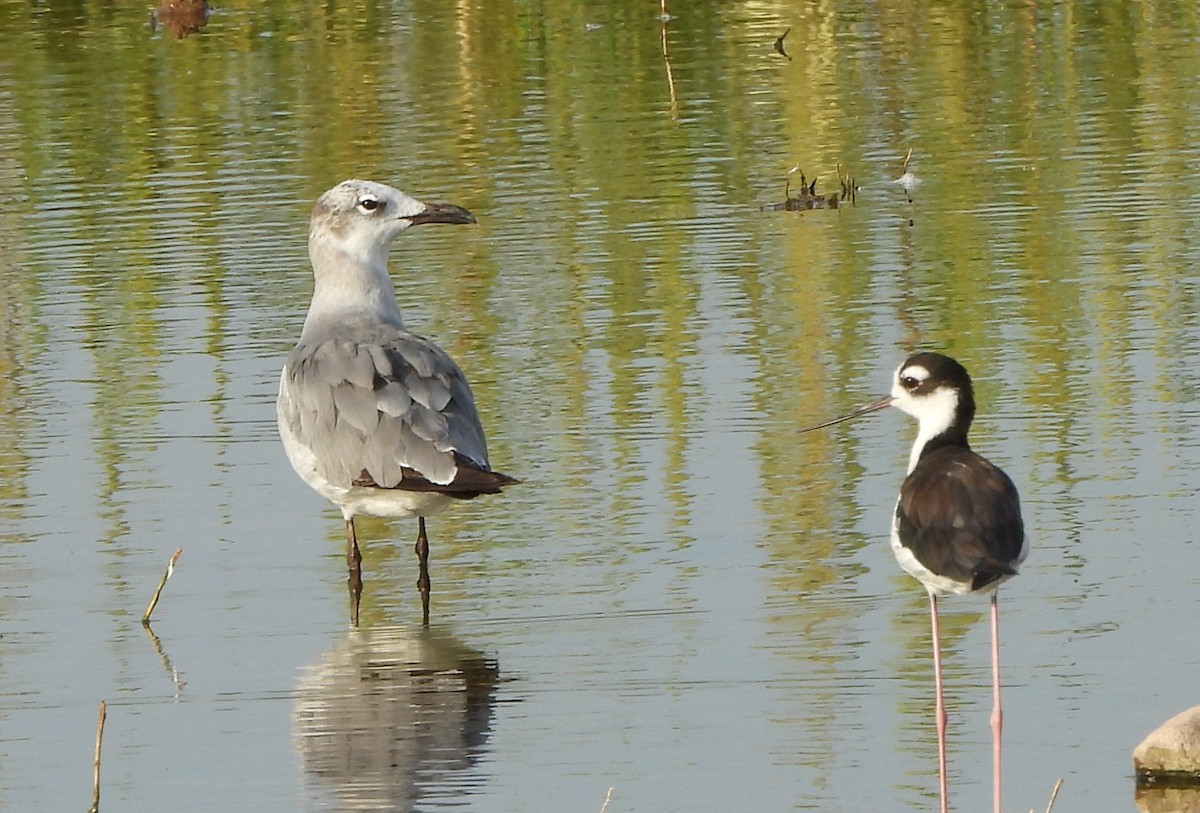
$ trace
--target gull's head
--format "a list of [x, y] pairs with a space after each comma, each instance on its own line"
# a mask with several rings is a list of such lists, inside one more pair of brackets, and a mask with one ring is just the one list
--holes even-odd
[[465, 208], [450, 204], [426, 204], [390, 186], [365, 180], [352, 179], [344, 181], [321, 195], [316, 202], [311, 213], [309, 240], [310, 254], [315, 255], [331, 249], [369, 264], [385, 262], [390, 243], [397, 235], [413, 226], [429, 223], [463, 224], [477, 222]]
[[956, 360], [938, 353], [923, 352], [910, 356], [896, 369], [889, 404], [918, 419], [923, 437], [933, 437], [943, 433], [952, 426], [957, 426], [965, 433], [974, 417], [975, 407], [971, 378], [965, 368]]

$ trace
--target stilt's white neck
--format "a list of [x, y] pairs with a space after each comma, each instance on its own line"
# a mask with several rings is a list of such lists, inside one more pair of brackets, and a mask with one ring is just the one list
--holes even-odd
[[932, 440], [950, 429], [956, 421], [959, 404], [959, 394], [956, 389], [944, 388], [919, 398], [906, 397], [894, 399], [893, 404], [919, 420], [918, 435], [911, 450], [908, 470], [909, 474], [914, 470], [926, 445]]

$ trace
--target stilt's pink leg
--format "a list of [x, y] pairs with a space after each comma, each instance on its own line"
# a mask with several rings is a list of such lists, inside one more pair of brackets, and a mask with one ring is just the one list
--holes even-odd
[[930, 591], [931, 627], [933, 648], [936, 697], [936, 717], [938, 741], [940, 794], [941, 800], [941, 813], [948, 813], [948, 793], [946, 735], [947, 717], [944, 704], [943, 695], [939, 621], [936, 595]]
[[991, 717], [991, 723], [993, 738], [993, 803], [994, 813], [1000, 813], [1001, 807], [1001, 748], [1003, 717], [1001, 704], [999, 660], [997, 591], [993, 591], [991, 598], [991, 619], [992, 649], [993, 709]]

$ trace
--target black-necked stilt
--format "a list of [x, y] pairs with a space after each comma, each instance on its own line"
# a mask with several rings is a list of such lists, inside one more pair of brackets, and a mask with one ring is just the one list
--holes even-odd
[[425, 204], [393, 188], [369, 181], [347, 180], [323, 194], [315, 204], [310, 221], [309, 252], [315, 279], [313, 298], [297, 344], [284, 365], [277, 401], [278, 424], [283, 446], [294, 469], [307, 484], [340, 507], [345, 520], [352, 625], [357, 626], [361, 580], [361, 558], [354, 525], [355, 514], [420, 519], [416, 546], [423, 621], [428, 623], [430, 586], [425, 518], [456, 500], [497, 493], [517, 480], [490, 469], [484, 433], [466, 377], [449, 355], [434, 343], [405, 329], [386, 264], [391, 240], [413, 226], [426, 223], [467, 224], [476, 221], [467, 210], [451, 204]]
[[946, 716], [943, 699], [937, 600], [940, 595], [977, 593], [990, 595], [993, 708], [991, 723], [993, 735], [994, 813], [1000, 812], [1002, 714], [1000, 696], [997, 587], [1015, 574], [1028, 551], [1017, 491], [1009, 477], [999, 468], [970, 449], [967, 436], [976, 410], [971, 378], [963, 366], [950, 357], [929, 352], [912, 355], [896, 369], [891, 394], [849, 414], [809, 428], [817, 429], [893, 405], [919, 420], [918, 435], [911, 452], [907, 474], [897, 500], [891, 532], [891, 544], [899, 565], [923, 584], [929, 594], [935, 675], [941, 811], [947, 812], [946, 747]]

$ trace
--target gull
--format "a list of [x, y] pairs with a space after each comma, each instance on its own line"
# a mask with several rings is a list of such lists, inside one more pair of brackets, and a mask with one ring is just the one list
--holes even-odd
[[464, 224], [477, 222], [467, 209], [450, 204], [425, 204], [390, 186], [351, 178], [318, 197], [311, 215], [308, 248], [314, 275], [314, 293], [298, 342], [282, 369], [276, 412], [282, 444], [292, 467], [305, 483], [340, 508], [345, 521], [351, 624], [357, 627], [362, 586], [361, 559], [354, 523], [356, 514], [420, 520], [416, 544], [423, 623], [429, 620], [428, 542], [424, 518], [459, 500], [497, 493], [517, 480], [490, 469], [485, 437], [468, 381], [454, 360], [434, 342], [407, 331], [386, 265], [391, 240], [413, 226], [430, 223]]

